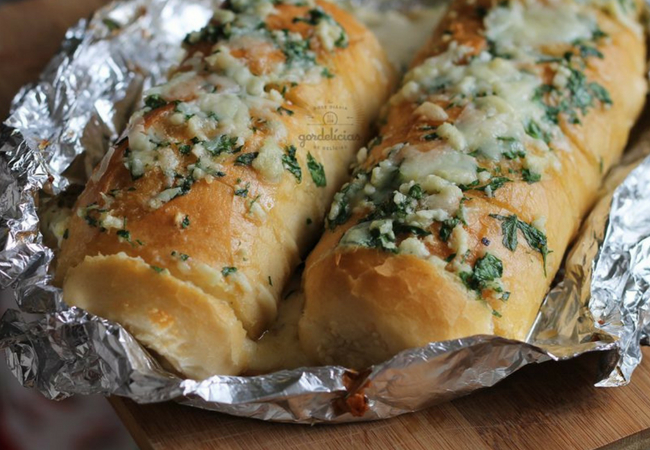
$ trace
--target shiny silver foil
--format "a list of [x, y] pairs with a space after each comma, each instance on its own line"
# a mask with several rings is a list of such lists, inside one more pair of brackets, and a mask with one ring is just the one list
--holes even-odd
[[91, 170], [123, 128], [144, 87], [162, 80], [166, 70], [180, 58], [180, 42], [186, 33], [202, 26], [209, 18], [215, 2], [208, 0], [129, 0], [113, 3], [68, 31], [60, 51], [35, 85], [25, 87], [16, 97], [11, 114], [0, 130], [0, 287], [14, 287], [19, 310], [8, 310], [0, 321], [0, 346], [13, 373], [25, 386], [36, 388], [49, 398], [60, 399], [76, 394], [121, 395], [142, 403], [174, 400], [193, 406], [270, 421], [314, 423], [382, 419], [409, 412], [492, 385], [529, 363], [567, 359], [592, 351], [602, 352], [603, 368], [597, 386], [619, 386], [627, 383], [641, 359], [640, 342], [648, 336], [650, 265], [650, 176], [650, 134], [642, 135], [621, 165], [609, 174], [602, 198], [585, 222], [579, 238], [567, 258], [563, 275], [549, 294], [525, 343], [492, 336], [475, 336], [404, 351], [388, 361], [360, 374], [334, 366], [305, 368], [249, 377], [217, 376], [201, 381], [185, 380], [165, 371], [121, 326], [64, 304], [60, 290], [50, 284], [54, 252], [45, 244], [38, 213], [60, 195], [82, 186]]

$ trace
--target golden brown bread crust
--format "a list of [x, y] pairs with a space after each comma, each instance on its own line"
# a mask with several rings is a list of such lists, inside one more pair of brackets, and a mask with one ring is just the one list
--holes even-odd
[[[584, 72], [589, 82], [597, 82], [609, 92], [613, 105], [596, 107], [579, 116], [580, 124], [571, 123], [566, 115], [560, 115], [559, 125], [566, 138], [561, 150], [555, 150], [556, 163], [547, 168], [540, 182], [530, 183], [517, 175], [521, 169], [516, 159], [501, 161], [499, 173], [513, 178], [489, 196], [479, 190], [465, 189], [467, 253], [465, 264], [475, 267], [478, 260], [489, 253], [503, 263], [501, 285], [509, 294], [509, 298], [484, 289], [477, 301], [477, 293], [464, 286], [450, 259], [453, 252], [438, 236], [442, 224], [434, 222], [430, 230], [436, 238], [425, 241], [433, 262], [408, 254], [395, 254], [382, 249], [340, 245], [341, 237], [368, 214], [362, 206], [353, 210], [350, 219], [326, 233], [308, 259], [304, 277], [306, 304], [300, 327], [301, 345], [315, 362], [340, 364], [358, 368], [383, 361], [403, 349], [476, 334], [493, 334], [521, 340], [526, 337], [541, 302], [584, 215], [592, 205], [603, 175], [619, 158], [627, 140], [628, 134], [643, 105], [646, 91], [644, 37], [595, 7], [590, 11], [600, 28], [608, 37], [597, 41], [597, 49], [603, 57], [588, 58]], [[453, 41], [472, 49], [468, 60], [488, 48], [482, 17], [497, 3], [455, 1], [430, 41], [418, 55], [412, 67], [417, 67], [430, 57], [444, 53]], [[423, 125], [435, 130], [443, 121], [429, 120], [415, 113], [418, 103], [411, 101], [392, 101], [385, 124], [381, 131], [382, 143], [373, 147], [361, 170], [370, 170], [387, 157], [386, 150], [402, 142], [424, 153], [443, 151], [449, 145], [437, 136], [430, 142], [423, 139]], [[521, 233], [515, 252], [505, 247], [501, 220], [491, 216], [510, 217], [514, 214], [527, 225], [544, 216], [548, 253], [545, 265], [541, 253], [526, 245]], [[545, 53], [561, 58], [575, 43], [546, 46]], [[451, 123], [458, 119], [462, 109], [439, 100]], [[549, 84], [553, 76], [550, 63], [538, 65], [543, 80]], [[405, 157], [406, 149], [393, 152], [398, 165]], [[535, 155], [536, 151], [526, 144], [526, 151]], [[494, 166], [488, 162], [486, 168], [494, 173]], [[554, 6], [559, 2], [543, 2]]]
[[[250, 107], [253, 130], [240, 151], [219, 156], [223, 175], [192, 182], [190, 191], [152, 208], [151, 197], [169, 187], [163, 169], [151, 169], [135, 180], [125, 164], [131, 145], [126, 139], [111, 152], [97, 168], [77, 203], [58, 262], [56, 281], [63, 286], [65, 301], [119, 322], [186, 375], [200, 378], [213, 374], [237, 374], [246, 368], [249, 344], [265, 330], [276, 315], [278, 299], [294, 268], [317, 238], [324, 213], [336, 191], [347, 177], [349, 164], [359, 146], [368, 136], [370, 123], [391, 90], [394, 74], [374, 36], [347, 13], [326, 1], [318, 1], [319, 11], [329, 15], [347, 34], [347, 42], [327, 50], [325, 38], [310, 38], [318, 27], [308, 21], [331, 26], [330, 19], [312, 15], [309, 7], [279, 3], [265, 19], [268, 30], [286, 30], [302, 34], [314, 53], [318, 64], [330, 72], [315, 83], [288, 83], [284, 86], [266, 85], [266, 93], [273, 87], [282, 90], [281, 106], [265, 113]], [[191, 80], [188, 85], [166, 91], [165, 104], [144, 114], [144, 131], [162, 126], [166, 140], [184, 167], [196, 160], [194, 154], [183, 154], [181, 144], [190, 144], [193, 137], [190, 125], [170, 123], [175, 111], [173, 100], [193, 101], [201, 83]], [[300, 183], [285, 163], [280, 180], [269, 180], [265, 171], [252, 164], [234, 164], [241, 155], [260, 151], [270, 138], [283, 147], [294, 145], [302, 177]], [[260, 41], [248, 42], [243, 38], [229, 50], [255, 75], [265, 76], [275, 64], [288, 58], [279, 50]], [[332, 107], [350, 124], [339, 125], [342, 132], [356, 137], [350, 140], [301, 141], [298, 137], [320, 132], [323, 109]], [[199, 42], [192, 45], [188, 60], [177, 71], [176, 76], [191, 70], [192, 52], [202, 52], [201, 64], [208, 62], [213, 43]], [[307, 164], [308, 153], [324, 167], [327, 185], [318, 187]], [[110, 215], [124, 220], [124, 230], [106, 228], [101, 221], [109, 208]], [[280, 139], [268, 125], [271, 120], [280, 121]], [[241, 72], [228, 73], [220, 76], [236, 81]], [[167, 318], [163, 327], [154, 318], [160, 313]], [[198, 80], [203, 83], [213, 72], [209, 71]], [[207, 352], [212, 354], [211, 360], [200, 360]]]

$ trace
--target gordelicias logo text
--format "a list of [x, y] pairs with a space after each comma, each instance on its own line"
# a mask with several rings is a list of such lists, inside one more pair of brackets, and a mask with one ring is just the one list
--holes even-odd
[[[299, 134], [300, 147], [304, 148], [307, 142], [316, 142], [315, 147], [330, 150], [334, 150], [346, 147], [345, 141], [357, 141], [361, 139], [361, 135], [350, 130], [354, 125], [351, 121], [355, 118], [349, 114], [346, 107], [341, 107], [329, 104], [318, 108], [323, 114], [319, 117], [312, 117], [315, 122], [310, 124], [314, 129], [313, 133]], [[342, 142], [337, 147], [336, 142]], [[343, 116], [342, 122], [338, 117]]]

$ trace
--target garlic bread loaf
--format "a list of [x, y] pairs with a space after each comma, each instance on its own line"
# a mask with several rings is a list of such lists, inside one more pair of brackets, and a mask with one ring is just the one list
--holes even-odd
[[404, 349], [477, 334], [490, 334], [524, 340], [568, 246], [595, 197], [604, 173], [618, 160], [645, 99], [645, 38], [638, 21], [642, 3], [557, 0], [513, 0], [507, 1], [455, 0], [430, 40], [419, 53], [396, 94], [391, 98], [380, 135], [363, 151], [353, 178], [337, 195], [326, 221], [328, 230], [309, 257], [304, 274], [305, 308], [300, 324], [300, 343], [315, 363], [337, 363], [358, 369], [383, 361]]
[[123, 324], [133, 335], [184, 375], [200, 379], [217, 374], [238, 374], [246, 369], [252, 344], [275, 318], [279, 296], [292, 272], [322, 231], [319, 227], [335, 193], [349, 176], [349, 167], [357, 150], [368, 137], [370, 125], [393, 88], [394, 73], [375, 37], [347, 13], [327, 1], [231, 0], [215, 13], [210, 23], [184, 40], [187, 56], [170, 74], [169, 81], [146, 92], [143, 108], [132, 116], [125, 138], [110, 151], [95, 171], [79, 199], [65, 235], [55, 274], [66, 302]]

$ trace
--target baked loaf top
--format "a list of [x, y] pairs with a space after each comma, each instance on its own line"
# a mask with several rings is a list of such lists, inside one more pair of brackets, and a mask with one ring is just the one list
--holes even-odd
[[[187, 58], [171, 72], [167, 83], [147, 91], [143, 108], [132, 116], [124, 139], [100, 163], [78, 200], [64, 236], [56, 274], [67, 302], [122, 323], [140, 340], [168, 359], [178, 370], [195, 377], [238, 373], [246, 367], [247, 349], [275, 318], [278, 300], [289, 276], [321, 232], [320, 224], [336, 190], [348, 178], [349, 166], [359, 146], [368, 136], [370, 124], [392, 89], [394, 75], [385, 54], [373, 35], [350, 15], [327, 1], [255, 1], [231, 0], [216, 12], [210, 24], [186, 37]], [[340, 132], [346, 139], [317, 142], [302, 138], [320, 130], [322, 108], [339, 107]]]
[[633, 2], [515, 1], [454, 1], [428, 44], [422, 49], [390, 103], [380, 135], [362, 152], [353, 180], [338, 193], [327, 220], [328, 230], [308, 260], [305, 274], [306, 306], [300, 329], [304, 348], [319, 362], [334, 362], [359, 367], [381, 361], [404, 348], [475, 334], [495, 334], [524, 340], [572, 236], [594, 199], [604, 174], [619, 157], [646, 96], [644, 36], [637, 21], [641, 7]]

